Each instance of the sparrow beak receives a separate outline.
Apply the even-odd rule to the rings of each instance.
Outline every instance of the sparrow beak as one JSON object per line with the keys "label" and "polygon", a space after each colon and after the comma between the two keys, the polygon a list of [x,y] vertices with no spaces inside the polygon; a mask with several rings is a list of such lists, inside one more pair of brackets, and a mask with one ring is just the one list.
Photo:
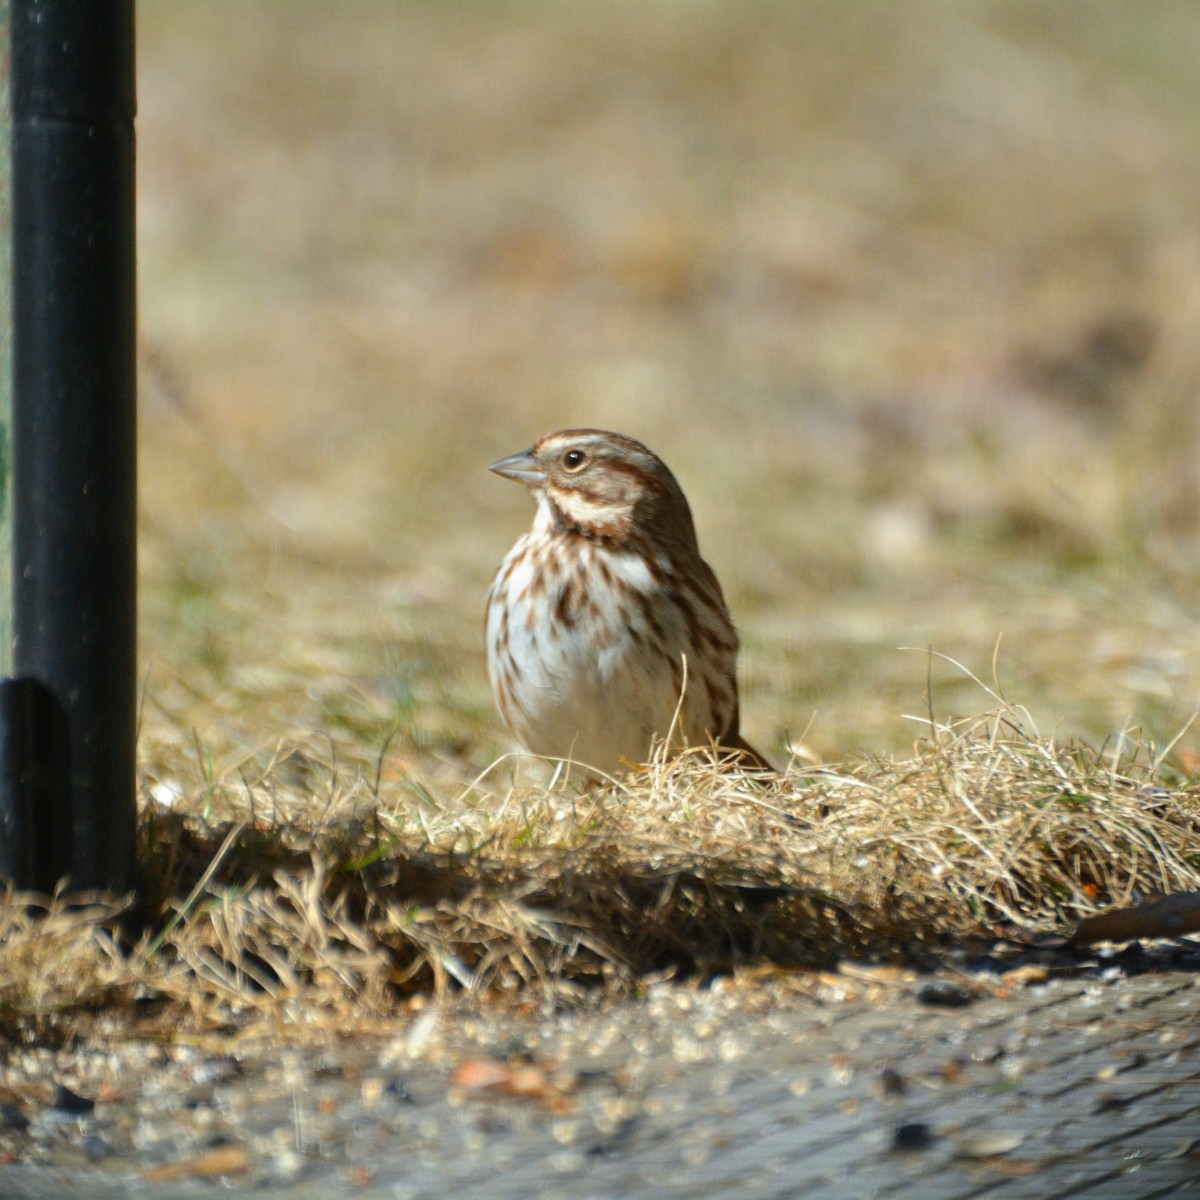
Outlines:
{"label": "sparrow beak", "polygon": [[531,449],[506,457],[492,464],[488,469],[503,477],[533,487],[543,484],[546,479],[545,471],[538,463]]}

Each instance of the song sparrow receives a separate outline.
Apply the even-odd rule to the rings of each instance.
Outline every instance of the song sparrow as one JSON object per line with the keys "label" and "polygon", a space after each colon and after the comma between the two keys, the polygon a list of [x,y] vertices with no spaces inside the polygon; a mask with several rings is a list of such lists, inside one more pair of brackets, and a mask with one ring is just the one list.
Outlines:
{"label": "song sparrow", "polygon": [[608,772],[648,759],[653,738],[670,733],[691,747],[716,743],[752,769],[771,770],[769,764],[740,738],[736,669],[738,641],[715,574],[700,556],[688,501],[668,467],[639,441],[616,433],[581,428],[548,434],[527,450],[496,462],[490,469],[533,490],[537,508],[532,527],[510,550],[491,585],[485,613],[491,687],[505,722],[528,751]]}

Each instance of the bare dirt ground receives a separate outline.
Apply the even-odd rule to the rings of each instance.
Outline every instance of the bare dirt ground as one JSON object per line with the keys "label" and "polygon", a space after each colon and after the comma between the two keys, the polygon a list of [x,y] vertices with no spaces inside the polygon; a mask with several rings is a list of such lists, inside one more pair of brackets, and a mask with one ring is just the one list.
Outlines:
{"label": "bare dirt ground", "polygon": [[59,1076],[101,1100],[86,1116],[44,1108],[33,1118],[31,1166],[0,1167],[0,1192],[10,1198],[244,1195],[403,1197],[750,1197],[1123,1198],[1200,1196],[1200,1044],[1194,1020],[1200,954],[1191,950],[1111,953],[1087,962],[1044,953],[1038,962],[991,956],[930,977],[849,964],[800,996],[784,977],[728,980],[705,989],[655,984],[638,1003],[568,1017],[467,1020],[431,1009],[406,1027],[351,1040],[317,1036],[291,1047],[209,1040],[166,1047],[126,1042],[107,1051],[58,1056]]}

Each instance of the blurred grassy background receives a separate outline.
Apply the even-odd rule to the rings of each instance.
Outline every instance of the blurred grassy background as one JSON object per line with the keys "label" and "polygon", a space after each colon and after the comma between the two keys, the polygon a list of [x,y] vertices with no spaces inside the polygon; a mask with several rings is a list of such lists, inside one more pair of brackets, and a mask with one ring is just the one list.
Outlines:
{"label": "blurred grassy background", "polygon": [[[487,693],[480,612],[490,573],[532,514],[528,497],[484,468],[551,429],[588,423],[643,438],[678,474],[743,634],[743,729],[778,757],[787,738],[821,759],[910,746],[930,670],[939,715],[987,709],[989,697],[950,665],[905,647],[935,647],[989,680],[997,637],[1001,683],[1040,726],[1101,743],[1131,724],[1157,742],[1174,737],[1200,700],[1197,503],[1200,492],[1200,11],[1191,1],[861,0],[854,4],[711,0],[631,0],[595,5],[529,0],[149,0],[139,6],[143,651],[147,675],[141,747],[150,777],[226,767],[282,738],[325,737],[376,752],[394,728],[388,768],[447,785],[476,773],[508,745]],[[1176,761],[1192,767],[1200,739],[1184,734]]]}

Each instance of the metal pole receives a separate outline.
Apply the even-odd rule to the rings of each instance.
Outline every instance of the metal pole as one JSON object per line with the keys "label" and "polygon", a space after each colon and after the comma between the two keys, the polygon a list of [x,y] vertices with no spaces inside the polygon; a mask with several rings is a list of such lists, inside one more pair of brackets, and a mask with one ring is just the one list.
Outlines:
{"label": "metal pole", "polygon": [[136,517],[134,155],[134,0],[9,0],[13,179],[13,677],[0,688],[0,841],[0,869],[20,887],[50,890],[68,873],[71,888],[125,891],[132,883],[134,835]]}
{"label": "metal pole", "polygon": [[11,135],[9,28],[10,0],[0,0],[0,62],[3,66],[3,76],[0,80],[0,678],[10,675],[12,667],[11,484],[12,370],[11,344],[12,340],[11,301],[12,270]]}

